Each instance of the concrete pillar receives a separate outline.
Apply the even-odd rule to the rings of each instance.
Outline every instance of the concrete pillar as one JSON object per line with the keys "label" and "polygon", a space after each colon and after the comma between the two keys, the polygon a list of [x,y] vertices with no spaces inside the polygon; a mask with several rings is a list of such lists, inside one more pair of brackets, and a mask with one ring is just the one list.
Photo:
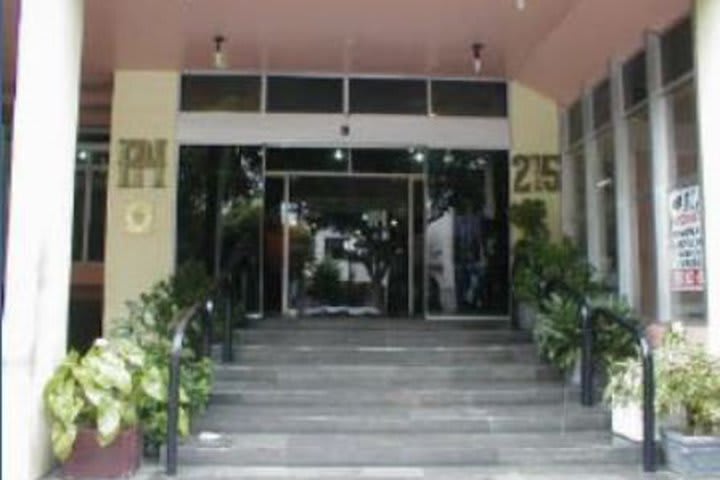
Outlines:
{"label": "concrete pillar", "polygon": [[17,75],[13,136],[7,271],[6,308],[3,321],[2,356],[2,479],[29,480],[38,478],[51,466],[50,435],[46,424],[42,398],[44,384],[65,354],[69,290],[74,173],[83,25],[83,0],[22,0],[19,27]]}
{"label": "concrete pillar", "polygon": [[706,316],[708,324],[708,348],[713,352],[720,355],[720,251],[717,247],[720,241],[720,218],[717,213],[720,203],[720,191],[714,183],[714,165],[720,158],[720,136],[716,130],[720,122],[720,62],[720,4],[717,0],[695,0],[695,45],[698,119],[700,142],[700,156],[704,202],[703,210],[704,218],[706,276],[706,299],[707,305]]}
{"label": "concrete pillar", "polygon": [[137,71],[125,70],[115,72],[114,83],[108,187],[105,260],[104,331],[108,331],[113,321],[127,315],[126,302],[137,298],[152,285],[173,273],[175,264],[176,207],[178,167],[178,146],[176,140],[176,121],[179,108],[179,94],[180,74],[173,71]]}
{"label": "concrete pillar", "polygon": [[667,101],[662,92],[662,62],[659,36],[654,33],[647,33],[646,40],[647,74],[648,84],[651,146],[652,158],[653,202],[655,222],[657,289],[657,321],[666,322],[672,320],[672,304],[670,274],[670,256],[668,198],[669,170],[674,149],[670,137],[670,128]]}

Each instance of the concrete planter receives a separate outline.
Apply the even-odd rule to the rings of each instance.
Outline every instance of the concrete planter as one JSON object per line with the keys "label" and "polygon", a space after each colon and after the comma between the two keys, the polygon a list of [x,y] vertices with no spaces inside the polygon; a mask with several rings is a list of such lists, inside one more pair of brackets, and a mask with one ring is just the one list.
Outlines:
{"label": "concrete planter", "polygon": [[142,452],[142,436],[138,428],[132,428],[121,432],[114,442],[106,447],[101,447],[97,440],[97,431],[93,429],[80,429],[77,436],[71,455],[67,461],[63,464],[61,469],[64,476],[79,479],[129,477],[139,468]]}
{"label": "concrete planter", "polygon": [[520,302],[517,306],[517,313],[518,325],[522,330],[527,331],[533,331],[537,318],[537,312],[535,308],[531,305],[524,302]]}
{"label": "concrete planter", "polygon": [[[613,434],[620,436],[635,442],[642,442],[644,435],[644,430],[643,411],[641,406],[637,404],[630,404],[622,406],[617,406],[613,404],[611,417]],[[655,434],[656,439],[659,439],[659,432],[656,425]]]}
{"label": "concrete planter", "polygon": [[671,471],[687,476],[694,476],[706,478],[707,475],[720,474],[720,436],[687,436],[676,430],[667,430],[663,432],[663,445],[668,467]]}

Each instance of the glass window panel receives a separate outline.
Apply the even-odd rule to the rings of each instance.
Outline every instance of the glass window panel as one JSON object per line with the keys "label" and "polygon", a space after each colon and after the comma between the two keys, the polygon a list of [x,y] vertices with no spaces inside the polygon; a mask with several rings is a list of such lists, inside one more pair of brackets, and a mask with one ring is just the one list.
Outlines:
{"label": "glass window panel", "polygon": [[579,99],[570,107],[568,112],[569,132],[569,139],[571,145],[582,139],[584,134],[583,129],[582,103]]}
{"label": "glass window panel", "polygon": [[635,170],[634,200],[637,220],[636,230],[637,252],[635,267],[639,272],[639,302],[638,309],[641,316],[647,321],[656,321],[657,288],[656,245],[654,214],[652,170],[649,117],[647,106],[628,118],[628,124],[630,160]]}
{"label": "glass window panel", "polygon": [[[694,82],[689,81],[670,93],[668,99],[668,108],[670,132],[674,147],[674,154],[669,165],[670,187],[669,194],[675,199],[674,193],[690,203],[701,199],[698,157],[698,137],[695,89]],[[701,244],[699,251],[688,249],[681,253],[690,254],[690,258],[684,257],[681,265],[677,252],[670,252],[672,260],[672,318],[701,321],[705,319],[704,282],[697,282],[698,278],[702,278],[704,270],[704,250]],[[701,229],[700,221],[684,225],[683,232],[696,228]],[[696,239],[694,233],[687,237],[684,232],[685,241]],[[697,209],[688,210],[688,215],[698,213]],[[671,238],[676,237],[674,233],[669,232]],[[690,195],[700,198],[689,199]]]}
{"label": "glass window panel", "polygon": [[428,287],[428,314],[433,315],[507,315],[509,293],[508,270],[508,171],[506,152],[454,151],[435,150],[430,153],[428,169],[429,216],[427,222],[426,239]]}
{"label": "glass window panel", "polygon": [[245,111],[256,112],[260,110],[260,102],[261,80],[259,76],[217,75],[186,75],[182,77],[181,94],[181,111]]}
{"label": "glass window panel", "polygon": [[384,149],[353,149],[351,153],[352,157],[351,162],[353,171],[364,173],[422,173],[424,169],[424,161],[426,154],[425,150],[417,149],[400,149],[396,150]]}
{"label": "glass window panel", "polygon": [[350,113],[381,114],[400,114],[427,115],[428,111],[427,98],[427,84],[425,80],[377,79],[350,79]]}
{"label": "glass window panel", "polygon": [[638,104],[647,99],[648,94],[647,85],[647,69],[645,52],[641,52],[628,61],[623,67],[624,97],[624,103],[626,110]]}
{"label": "glass window panel", "polygon": [[268,77],[267,106],[267,112],[297,112],[320,113],[343,113],[343,80],[339,78],[282,77]]}
{"label": "glass window panel", "polygon": [[667,31],[661,38],[662,62],[662,69],[663,83],[666,84],[693,70],[694,66],[693,30],[691,20],[688,18]]}
{"label": "glass window panel", "polygon": [[441,81],[432,81],[432,98],[433,106],[432,110],[434,115],[501,117],[507,116],[507,91],[505,83],[495,82],[461,81],[439,80]]}
{"label": "glass window panel", "polygon": [[340,148],[332,149],[310,148],[272,148],[267,150],[266,155],[266,169],[269,171],[339,171],[348,172],[349,150]]}
{"label": "glass window panel", "polygon": [[611,116],[611,110],[610,87],[609,81],[605,80],[594,89],[592,97],[593,105],[593,124],[595,129],[598,129],[610,122]]}
{"label": "glass window panel", "polygon": [[85,203],[86,179],[86,169],[82,169],[76,170],[75,175],[74,195],[73,218],[72,256],[72,261],[84,261],[83,254],[84,219]]}
{"label": "glass window panel", "polygon": [[598,155],[598,159],[600,163],[600,177],[596,186],[599,190],[600,198],[600,205],[603,217],[603,227],[601,242],[603,252],[601,270],[605,274],[607,283],[613,287],[618,288],[617,249],[617,229],[615,195],[614,135],[612,130],[606,130],[598,136],[596,140]]}
{"label": "glass window panel", "polygon": [[91,205],[88,244],[88,261],[103,261],[104,257],[105,239],[106,211],[107,187],[107,170],[95,168],[93,170],[91,182],[92,187],[91,198]]}
{"label": "glass window panel", "polygon": [[587,253],[587,230],[586,207],[586,179],[585,175],[586,169],[586,161],[584,151],[584,147],[582,144],[570,151],[569,155],[573,178],[573,203],[574,207],[573,216],[573,223],[575,231],[575,236],[578,247],[583,253]]}

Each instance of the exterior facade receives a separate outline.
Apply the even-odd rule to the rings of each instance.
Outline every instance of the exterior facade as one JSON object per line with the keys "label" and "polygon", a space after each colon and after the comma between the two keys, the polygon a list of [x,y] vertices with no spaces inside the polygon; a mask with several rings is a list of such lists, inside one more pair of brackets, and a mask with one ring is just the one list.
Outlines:
{"label": "exterior facade", "polygon": [[[508,206],[530,197],[545,201],[552,238],[573,237],[601,275],[649,322],[684,321],[712,353],[720,354],[720,287],[720,220],[712,214],[720,202],[712,181],[713,160],[720,155],[720,142],[714,128],[720,120],[720,4],[715,0],[667,1],[655,10],[638,7],[623,34],[633,41],[606,42],[592,52],[605,66],[539,74],[544,68],[562,69],[563,39],[573,34],[590,49],[586,35],[558,20],[537,49],[521,48],[509,64],[527,56],[526,65],[481,78],[455,68],[419,71],[415,64],[380,65],[372,75],[356,67],[315,69],[308,56],[268,69],[262,59],[237,69],[198,65],[195,50],[171,67],[135,53],[134,61],[110,62],[105,83],[88,85],[82,63],[83,37],[98,39],[97,28],[113,24],[91,0],[25,0],[5,9],[7,30],[18,35],[5,57],[16,57],[3,99],[13,112],[4,122],[12,132],[3,323],[3,478],[38,479],[52,463],[42,408],[42,386],[70,345],[81,348],[123,316],[127,303],[189,259],[203,263],[209,273],[218,273],[238,242],[253,251],[255,274],[247,280],[251,312],[259,316],[378,315],[446,320],[506,318],[510,313],[510,265],[514,235],[508,221]],[[569,22],[602,10],[608,18],[618,16],[624,2],[565,1]],[[342,291],[311,291],[306,280],[329,264]],[[363,245],[375,236],[390,246],[387,258],[364,258]],[[582,65],[582,51],[570,53],[568,62]],[[541,2],[513,14],[533,16]],[[501,62],[489,52],[490,71]],[[119,35],[114,41],[132,43],[132,37]]]}

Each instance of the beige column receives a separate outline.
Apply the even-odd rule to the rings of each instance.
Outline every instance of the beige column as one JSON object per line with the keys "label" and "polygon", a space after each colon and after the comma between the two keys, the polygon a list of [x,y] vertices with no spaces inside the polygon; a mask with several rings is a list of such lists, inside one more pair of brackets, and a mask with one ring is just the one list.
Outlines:
{"label": "beige column", "polygon": [[2,328],[2,479],[27,480],[39,478],[50,468],[52,459],[42,399],[44,384],[65,354],[68,309],[75,154],[83,25],[83,0],[23,0],[20,5],[15,110],[13,127],[12,164],[8,241],[6,307]]}
{"label": "beige column", "polygon": [[105,269],[104,324],[106,332],[113,320],[126,314],[125,302],[136,298],[156,282],[163,279],[173,271],[175,262],[175,216],[178,148],[176,142],[176,123],[179,99],[179,73],[164,71],[119,71],[115,73],[111,134],[111,147],[108,186]]}
{"label": "beige column", "polygon": [[511,128],[510,204],[527,199],[540,199],[546,203],[548,214],[548,225],[553,239],[558,240],[562,237],[561,187],[562,179],[560,153],[560,119],[558,107],[554,101],[519,83],[514,82],[509,85],[509,112]]}
{"label": "beige column", "polygon": [[717,131],[720,120],[720,64],[720,2],[716,0],[695,0],[695,49],[697,84],[697,102],[700,139],[700,155],[704,201],[704,229],[705,241],[707,321],[708,325],[708,348],[713,352],[720,355],[720,247],[720,217],[718,213],[720,206],[720,190],[714,182],[714,178],[720,158],[720,136]]}

